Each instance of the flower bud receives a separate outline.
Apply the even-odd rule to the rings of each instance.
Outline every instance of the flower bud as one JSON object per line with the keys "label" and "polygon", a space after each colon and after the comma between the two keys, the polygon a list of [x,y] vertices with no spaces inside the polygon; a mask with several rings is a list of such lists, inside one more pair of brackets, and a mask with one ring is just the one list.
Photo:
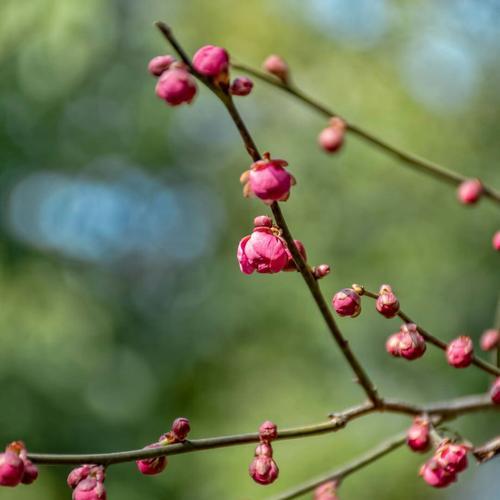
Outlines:
{"label": "flower bud", "polygon": [[497,231],[493,236],[492,241],[492,245],[495,251],[500,251],[500,231]]}
{"label": "flower bud", "polygon": [[389,337],[386,342],[386,351],[390,354],[395,357],[399,357],[401,356],[400,351],[400,344],[401,338],[404,334],[401,332],[396,332]]}
{"label": "flower bud", "polygon": [[24,472],[21,481],[23,484],[27,484],[27,485],[32,483],[38,478],[39,472],[37,466],[30,461],[30,460],[26,458],[27,459],[23,459],[24,465]]}
{"label": "flower bud", "polygon": [[157,56],[151,59],[148,65],[148,69],[151,74],[155,76],[159,76],[165,71],[169,69],[171,65],[175,62],[175,58],[170,55],[160,55],[162,56]]}
{"label": "flower bud", "polygon": [[313,500],[339,500],[336,494],[336,490],[337,484],[335,481],[329,481],[322,484],[315,489]]}
{"label": "flower bud", "polygon": [[254,218],[254,227],[267,227],[271,228],[273,223],[271,218],[267,216],[263,215],[262,216],[258,216]]}
{"label": "flower bud", "polygon": [[229,56],[226,50],[220,47],[209,45],[207,45],[202,47],[194,54],[192,62],[193,66],[198,73],[210,77],[216,77],[227,72],[229,65]]}
{"label": "flower bud", "polygon": [[172,425],[171,431],[175,437],[176,441],[181,442],[186,440],[187,436],[190,431],[190,424],[189,419],[182,417],[178,417],[180,418],[175,419]]}
{"label": "flower bud", "polygon": [[489,329],[484,331],[480,339],[480,346],[483,351],[490,351],[500,347],[500,329]]}
{"label": "flower bud", "polygon": [[425,482],[432,486],[436,488],[442,488],[447,486],[456,480],[456,473],[446,471],[437,461],[435,458],[431,458],[424,464],[420,470],[420,474],[423,478]]}
{"label": "flower bud", "polygon": [[379,291],[379,295],[376,301],[376,307],[377,311],[387,318],[391,318],[397,315],[399,308],[399,302],[397,298],[394,294],[391,287],[388,285],[382,285]]}
{"label": "flower bud", "polygon": [[286,161],[277,159],[272,160],[268,153],[263,155],[263,159],[253,163],[248,173],[243,174],[241,180],[244,184],[244,195],[252,194],[261,199],[267,204],[271,204],[275,201],[286,201],[289,197],[291,186],[295,183],[295,179],[285,168],[288,164]]}
{"label": "flower bud", "polygon": [[94,466],[86,464],[76,468],[72,470],[69,474],[67,478],[67,483],[70,488],[74,489],[78,483],[87,477],[90,473],[91,469]]}
{"label": "flower bud", "polygon": [[[287,248],[286,248],[288,260],[286,265],[283,271],[295,271],[297,270],[297,266],[296,266],[291,253],[287,246]],[[307,261],[307,256],[305,248],[303,244],[300,240],[294,240],[294,243],[297,249],[302,257],[304,261]]]}
{"label": "flower bud", "polygon": [[253,88],[253,83],[251,79],[246,77],[237,77],[232,83],[229,90],[232,95],[239,96],[246,96],[250,94]]}
{"label": "flower bud", "polygon": [[9,447],[7,447],[4,453],[0,454],[0,486],[4,486],[13,487],[18,485],[22,481],[25,466],[23,461],[20,457],[18,453]]}
{"label": "flower bud", "polygon": [[267,57],[263,64],[263,68],[269,73],[279,78],[282,82],[286,84],[289,79],[289,69],[287,63],[279,56],[273,54]]}
{"label": "flower bud", "polygon": [[263,456],[272,457],[273,455],[273,450],[271,445],[266,442],[262,442],[256,447],[255,452],[255,456]]}
{"label": "flower bud", "polygon": [[318,142],[320,146],[325,152],[329,153],[333,153],[339,150],[342,146],[344,141],[346,126],[345,122],[341,119],[337,117],[332,118],[330,126],[322,130],[318,137]]}
{"label": "flower bud", "polygon": [[73,492],[72,500],[106,500],[107,496],[103,482],[97,480],[96,477],[90,476],[78,483],[76,487]]}
{"label": "flower bud", "polygon": [[158,80],[155,90],[158,97],[164,100],[171,106],[176,106],[185,103],[191,103],[195,96],[197,89],[195,81],[188,71],[182,68],[173,68],[163,73]]}
{"label": "flower bud", "polygon": [[268,456],[263,455],[259,455],[254,458],[251,463],[249,469],[249,473],[253,480],[258,483],[265,485],[270,484],[274,482],[278,476],[279,470],[276,464],[272,458]]}
{"label": "flower bud", "polygon": [[457,195],[459,201],[463,204],[468,205],[477,203],[481,196],[483,192],[483,187],[481,181],[477,179],[467,179],[460,184],[458,188]]}
{"label": "flower bud", "polygon": [[336,312],[341,316],[349,316],[353,318],[358,316],[361,311],[361,300],[359,296],[353,289],[349,288],[345,288],[335,294],[332,300],[332,305]]}
{"label": "flower bud", "polygon": [[315,278],[317,279],[321,279],[328,275],[330,272],[330,266],[327,264],[320,264],[320,265],[313,267],[312,271]]}
{"label": "flower bud", "polygon": [[439,446],[434,455],[434,458],[438,463],[442,467],[448,472],[457,473],[464,471],[468,465],[467,454],[469,450],[469,446],[462,444],[457,444],[453,443],[448,440],[444,440]]}
{"label": "flower bud", "polygon": [[240,241],[237,252],[237,257],[241,271],[246,274],[252,274],[255,270],[258,273],[276,273],[282,270],[286,265],[288,261],[288,256],[285,242],[275,233],[272,228],[264,227],[256,227],[250,236],[247,236]]}
{"label": "flower bud", "polygon": [[399,341],[399,355],[409,360],[413,360],[422,356],[426,350],[425,340],[418,331],[416,325],[412,323],[408,323],[401,326]]}
{"label": "flower bud", "polygon": [[277,438],[277,426],[271,421],[264,421],[259,428],[259,437],[261,441],[265,442],[269,442]]}
{"label": "flower bud", "polygon": [[491,401],[496,405],[500,405],[500,377],[498,377],[494,382],[491,387],[490,392]]}
{"label": "flower bud", "polygon": [[414,451],[419,452],[424,452],[428,450],[431,444],[430,440],[429,431],[429,422],[427,419],[420,417],[416,417],[413,422],[407,433],[407,443],[410,448]]}
{"label": "flower bud", "polygon": [[473,359],[473,344],[471,338],[467,336],[460,336],[449,344],[446,351],[447,363],[456,368],[463,368],[468,367],[471,363]]}
{"label": "flower bud", "polygon": [[[142,474],[147,475],[154,475],[162,472],[166,468],[167,464],[167,456],[161,456],[159,457],[155,457],[138,460],[136,462],[138,469]],[[161,446],[159,443],[154,443],[145,447],[145,449],[157,448]]]}

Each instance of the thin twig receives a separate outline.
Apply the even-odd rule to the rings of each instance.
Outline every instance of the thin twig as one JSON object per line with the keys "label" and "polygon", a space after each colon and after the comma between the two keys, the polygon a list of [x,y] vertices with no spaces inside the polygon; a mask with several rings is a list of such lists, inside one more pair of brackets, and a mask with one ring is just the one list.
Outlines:
{"label": "thin twig", "polygon": [[[448,344],[433,335],[420,326],[401,310],[396,314],[406,323],[413,323],[417,325],[417,329],[424,339],[444,351],[446,351]],[[479,368],[488,373],[495,376],[500,376],[500,368],[477,357],[478,356],[473,356],[472,363]],[[369,291],[363,287],[363,294],[371,298],[376,299],[378,298],[379,294]]]}
{"label": "thin twig", "polygon": [[[347,340],[343,337],[321,292],[318,284],[304,260],[295,246],[293,237],[287,225],[278,203],[274,202],[271,206],[277,224],[281,229],[289,250],[297,267],[308,287],[331,333],[354,372],[360,385],[362,386],[371,402],[377,407],[382,403],[374,385],[350,348]],[[239,132],[247,151],[253,160],[257,161],[261,158],[257,147],[233,101],[231,95],[225,93],[204,78],[199,80],[217,95],[226,108]],[[156,25],[167,40],[178,53],[185,63],[192,69],[192,66],[188,58],[168,26],[161,22],[157,22]],[[199,78],[198,74],[194,71],[193,75]]]}
{"label": "thin twig", "polygon": [[[448,169],[438,164],[408,152],[391,144],[369,132],[363,128],[350,122],[331,109],[307,95],[292,83],[285,84],[278,79],[261,71],[243,64],[236,64],[232,63],[233,68],[245,72],[280,89],[295,97],[316,110],[326,117],[329,118],[336,116],[343,119],[347,126],[347,130],[389,154],[395,157],[411,167],[453,185],[457,185],[467,179],[463,175]],[[495,202],[500,204],[500,192],[483,184],[483,195],[489,198]]]}
{"label": "thin twig", "polygon": [[406,433],[401,433],[382,443],[377,446],[348,464],[340,468],[309,480],[278,495],[271,497],[271,500],[287,500],[295,498],[312,490],[324,483],[328,481],[340,481],[344,479],[349,475],[374,462],[403,445],[406,439]]}
{"label": "thin twig", "polygon": [[500,436],[497,436],[483,445],[473,449],[473,453],[475,457],[479,463],[483,463],[492,459],[500,454]]}

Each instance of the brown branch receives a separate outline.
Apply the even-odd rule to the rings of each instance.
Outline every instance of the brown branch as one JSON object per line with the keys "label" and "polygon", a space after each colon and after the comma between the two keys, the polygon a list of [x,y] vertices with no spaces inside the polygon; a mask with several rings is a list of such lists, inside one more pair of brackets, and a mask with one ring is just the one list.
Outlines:
{"label": "brown branch", "polygon": [[[444,351],[447,349],[447,344],[430,333],[420,326],[401,310],[398,311],[397,316],[407,323],[413,323],[417,325],[417,329],[424,339]],[[500,368],[491,364],[476,356],[473,356],[472,363],[479,368],[488,373],[495,376],[500,376]],[[379,294],[370,291],[362,287],[364,296],[365,295],[376,300],[378,298]]]}
{"label": "brown branch", "polygon": [[[346,124],[347,130],[408,165],[413,168],[453,185],[458,185],[468,179],[463,175],[448,169],[436,163],[415,155],[393,145],[365,130],[365,129],[350,122],[331,109],[307,95],[292,83],[285,84],[278,79],[266,73],[243,64],[234,64],[233,62],[232,67],[247,73],[284,91],[300,100],[326,117],[329,118],[336,116],[342,119]],[[500,192],[483,184],[483,195],[495,202],[500,204]]]}
{"label": "brown branch", "polygon": [[479,447],[473,448],[473,454],[480,464],[493,459],[495,456],[500,455],[500,436],[497,436],[483,445]]}
{"label": "brown branch", "polygon": [[[363,388],[371,402],[376,406],[380,405],[381,401],[374,385],[350,348],[348,342],[343,336],[337,325],[331,312],[309,267],[301,256],[294,243],[294,239],[287,225],[278,203],[274,202],[271,206],[277,224],[281,229],[289,250],[297,267],[308,287],[332,335],[355,374],[359,383]],[[257,161],[261,158],[256,145],[234,103],[230,94],[226,93],[205,78],[201,78],[197,73],[192,73],[211,90],[222,102],[226,108],[239,132],[247,151],[253,160]],[[185,63],[192,69],[192,66],[187,56],[174,36],[171,29],[162,22],[157,22],[156,25],[167,40],[178,53]]]}
{"label": "brown branch", "polygon": [[314,489],[327,481],[341,481],[351,474],[372,463],[403,445],[406,439],[406,433],[401,433],[384,442],[379,445],[348,464],[340,468],[309,480],[282,493],[272,497],[272,500],[287,500],[296,498]]}

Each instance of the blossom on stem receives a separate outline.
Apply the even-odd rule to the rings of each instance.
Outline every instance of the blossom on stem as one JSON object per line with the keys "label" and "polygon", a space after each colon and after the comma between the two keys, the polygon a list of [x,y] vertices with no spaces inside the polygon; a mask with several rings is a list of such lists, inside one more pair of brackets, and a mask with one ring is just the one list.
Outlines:
{"label": "blossom on stem", "polygon": [[103,466],[93,465],[90,464],[81,466],[70,472],[67,481],[68,484],[73,490],[72,500],[106,500],[106,491],[104,486],[105,474]]}
{"label": "blossom on stem", "polygon": [[315,489],[314,494],[313,500],[339,500],[336,494],[337,484],[335,481],[329,481],[322,484]]}
{"label": "blossom on stem", "polygon": [[353,289],[349,288],[344,288],[335,294],[332,300],[332,305],[336,312],[341,316],[348,316],[354,318],[360,314],[361,310],[361,298]]}
{"label": "blossom on stem", "polygon": [[285,168],[288,164],[286,161],[278,159],[272,160],[269,153],[263,153],[263,159],[255,162],[251,165],[250,170],[245,171],[240,178],[240,181],[244,186],[243,192],[245,196],[253,195],[259,198],[269,205],[276,201],[285,201],[289,198],[291,186],[295,184],[295,179]]}
{"label": "blossom on stem", "polygon": [[429,432],[429,426],[430,424],[428,419],[421,417],[415,417],[415,418],[411,426],[407,432],[407,444],[413,451],[420,452],[424,452],[428,450],[431,444]]}
{"label": "blossom on stem", "polygon": [[450,342],[446,350],[446,357],[449,364],[456,368],[463,368],[467,367],[472,363],[473,357],[473,344],[471,338],[467,336],[461,336]]}
{"label": "blossom on stem", "polygon": [[405,359],[412,360],[419,358],[426,352],[426,344],[424,339],[418,331],[417,326],[412,323],[407,323],[400,326],[400,331],[390,336],[386,342],[386,349],[388,353],[395,357],[404,357]]}
{"label": "blossom on stem", "polygon": [[238,77],[232,82],[229,90],[232,95],[239,96],[246,96],[250,94],[253,88],[253,82],[250,78],[244,77]]}
{"label": "blossom on stem", "polygon": [[438,447],[434,455],[434,457],[441,467],[442,467],[447,471],[453,473],[458,473],[463,471],[467,468],[468,464],[467,454],[470,448],[468,445],[454,443],[446,439]]}
{"label": "blossom on stem", "polygon": [[391,318],[397,315],[399,311],[399,302],[396,296],[393,292],[391,286],[385,284],[380,287],[378,299],[376,301],[376,307],[377,311],[387,318]]}
{"label": "blossom on stem", "polygon": [[279,474],[279,470],[273,458],[265,455],[261,455],[254,457],[249,467],[249,473],[253,480],[258,483],[263,485],[267,485],[273,483],[277,478]]}
{"label": "blossom on stem", "polygon": [[186,440],[187,436],[191,429],[189,419],[184,417],[176,418],[172,424],[171,432],[176,442],[181,442]]}
{"label": "blossom on stem", "polygon": [[266,58],[263,64],[264,70],[273,75],[277,77],[285,84],[287,84],[289,77],[289,69],[287,63],[280,56],[272,54]]}
{"label": "blossom on stem", "polygon": [[153,58],[149,61],[148,65],[148,69],[151,74],[155,76],[160,76],[164,72],[170,68],[170,66],[177,60],[171,55],[161,55]]}
{"label": "blossom on stem", "polygon": [[193,77],[184,67],[175,67],[164,72],[160,77],[157,82],[155,90],[158,97],[166,101],[168,105],[175,106],[185,103],[190,104],[196,95],[197,87]]}
{"label": "blossom on stem", "polygon": [[20,483],[26,484],[30,484],[36,480],[38,476],[38,468],[28,459],[26,445],[21,441],[15,441],[6,446],[4,453],[0,454],[0,486],[7,486],[12,487],[16,486]]}
{"label": "blossom on stem", "polygon": [[[166,468],[167,464],[167,456],[161,456],[159,457],[155,457],[137,460],[136,464],[140,472],[145,475],[154,475],[162,472]],[[144,449],[148,449],[161,447],[161,443],[154,443],[145,447]]]}
{"label": "blossom on stem", "polygon": [[271,441],[277,438],[277,425],[271,421],[264,421],[259,428],[259,438],[261,442],[269,443]]}
{"label": "blossom on stem", "polygon": [[484,331],[480,339],[480,346],[483,351],[490,351],[500,347],[500,329],[489,329]]}
{"label": "blossom on stem", "polygon": [[490,392],[491,401],[496,405],[500,405],[500,377],[497,377],[495,381],[493,383],[491,387]]}
{"label": "blossom on stem", "polygon": [[229,63],[229,55],[226,50],[220,47],[211,45],[207,45],[202,47],[194,54],[192,62],[193,66],[197,72],[205,76],[212,77],[219,77],[224,74],[227,74]]}
{"label": "blossom on stem", "polygon": [[435,458],[431,458],[422,466],[419,473],[425,481],[431,486],[437,488],[443,488],[456,481],[456,473],[450,472],[440,465]]}
{"label": "blossom on stem", "polygon": [[237,252],[237,257],[241,271],[246,274],[251,274],[255,271],[258,273],[277,273],[284,269],[288,261],[288,257],[286,244],[280,235],[279,229],[272,227],[260,226],[255,227],[251,235],[245,237],[240,241]]}
{"label": "blossom on stem", "polygon": [[483,185],[479,179],[467,179],[460,184],[457,191],[457,195],[458,199],[461,203],[465,205],[469,205],[477,203],[483,193]]}
{"label": "blossom on stem", "polygon": [[325,152],[329,153],[333,153],[339,150],[342,146],[344,142],[346,128],[346,124],[341,118],[337,117],[333,117],[330,121],[330,125],[321,131],[318,137],[318,142],[320,146]]}
{"label": "blossom on stem", "polygon": [[312,269],[313,274],[316,279],[321,279],[328,275],[330,272],[330,266],[327,264],[321,264],[317,266],[314,266]]}

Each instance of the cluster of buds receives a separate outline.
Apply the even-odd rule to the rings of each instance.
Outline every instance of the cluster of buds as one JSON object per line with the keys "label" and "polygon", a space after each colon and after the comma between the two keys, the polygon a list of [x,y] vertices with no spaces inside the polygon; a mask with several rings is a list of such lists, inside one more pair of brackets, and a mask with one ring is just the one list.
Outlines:
{"label": "cluster of buds", "polygon": [[337,491],[337,481],[329,481],[322,484],[315,489],[313,500],[338,500]]}
{"label": "cluster of buds", "polygon": [[4,452],[0,454],[0,486],[14,487],[21,483],[24,484],[30,484],[34,482],[38,476],[38,468],[27,458],[27,450],[23,441],[16,441],[11,443],[6,447]]}
{"label": "cluster of buds", "polygon": [[[293,271],[297,269],[296,265],[284,239],[282,238],[280,229],[274,225],[271,218],[267,216],[259,216],[254,219],[254,228],[252,234],[244,237],[239,243],[237,253],[237,258],[241,271],[246,274],[251,274],[255,271],[258,273],[268,274],[275,273],[282,271]],[[300,240],[293,240],[296,248],[304,260],[307,258],[304,246]]]}
{"label": "cluster of buds", "polygon": [[415,418],[411,426],[407,432],[407,445],[414,451],[419,452],[423,452],[428,451],[431,445],[430,434],[430,423],[428,419],[423,417],[415,417]]}
{"label": "cluster of buds", "polygon": [[72,470],[68,476],[67,481],[68,486],[73,489],[72,500],[106,500],[107,497],[104,485],[105,477],[105,470],[103,466],[90,464],[86,464]]}
{"label": "cluster of buds", "polygon": [[460,336],[451,342],[450,342],[446,350],[446,357],[448,364],[456,368],[463,368],[467,367],[472,363],[474,355],[473,352],[473,344],[471,338],[467,336]]}
{"label": "cluster of buds", "polygon": [[378,312],[387,318],[391,318],[397,315],[400,307],[399,302],[390,285],[384,284],[380,288],[378,297],[376,301],[376,308]]}
{"label": "cluster of buds", "polygon": [[[188,419],[183,417],[178,417],[173,423],[170,431],[160,436],[158,441],[147,446],[144,449],[158,448],[166,445],[185,441],[190,430],[190,424]],[[145,475],[155,475],[160,473],[167,467],[167,456],[161,456],[138,460],[136,462],[138,470]]]}
{"label": "cluster of buds", "polygon": [[277,159],[271,159],[270,154],[266,152],[261,160],[254,162],[249,169],[241,174],[240,181],[243,185],[243,193],[245,197],[253,196],[257,197],[269,205],[276,201],[284,201],[288,200],[291,188],[296,182],[292,174],[285,168],[288,164],[285,160]]}
{"label": "cluster of buds", "polygon": [[483,193],[484,187],[479,179],[467,179],[460,184],[457,191],[457,197],[460,202],[465,205],[471,205],[477,203]]}
{"label": "cluster of buds", "polygon": [[446,487],[457,479],[457,474],[465,470],[468,464],[467,456],[470,446],[465,444],[456,444],[448,440],[443,440],[440,444],[434,454],[420,469],[420,474],[427,483],[432,486],[438,488]]}
{"label": "cluster of buds", "polygon": [[413,360],[421,357],[426,352],[426,344],[424,339],[418,331],[417,326],[413,323],[406,323],[401,325],[400,330],[389,337],[386,342],[386,349],[388,353],[395,357],[402,357],[408,360]]}
{"label": "cluster of buds", "polygon": [[[195,96],[197,91],[196,83],[187,66],[170,55],[162,55],[153,58],[148,65],[149,72],[159,78],[155,90],[158,97],[164,100],[171,106],[175,106],[185,103],[191,103]],[[229,81],[229,66],[230,60],[229,55],[225,49],[210,44],[202,47],[194,54],[192,64],[195,71],[225,91],[237,96],[247,96],[253,88],[253,82],[247,77],[236,78],[230,86]]]}
{"label": "cluster of buds", "polygon": [[278,478],[279,470],[273,458],[273,451],[271,443],[277,436],[277,425],[270,421],[266,421],[259,427],[259,438],[260,442],[255,450],[254,457],[249,467],[249,473],[253,480],[259,484],[266,485],[273,483]]}
{"label": "cluster of buds", "polygon": [[323,150],[328,153],[335,153],[341,148],[344,142],[346,128],[346,124],[340,117],[332,117],[329,126],[322,130],[318,137],[318,143]]}

